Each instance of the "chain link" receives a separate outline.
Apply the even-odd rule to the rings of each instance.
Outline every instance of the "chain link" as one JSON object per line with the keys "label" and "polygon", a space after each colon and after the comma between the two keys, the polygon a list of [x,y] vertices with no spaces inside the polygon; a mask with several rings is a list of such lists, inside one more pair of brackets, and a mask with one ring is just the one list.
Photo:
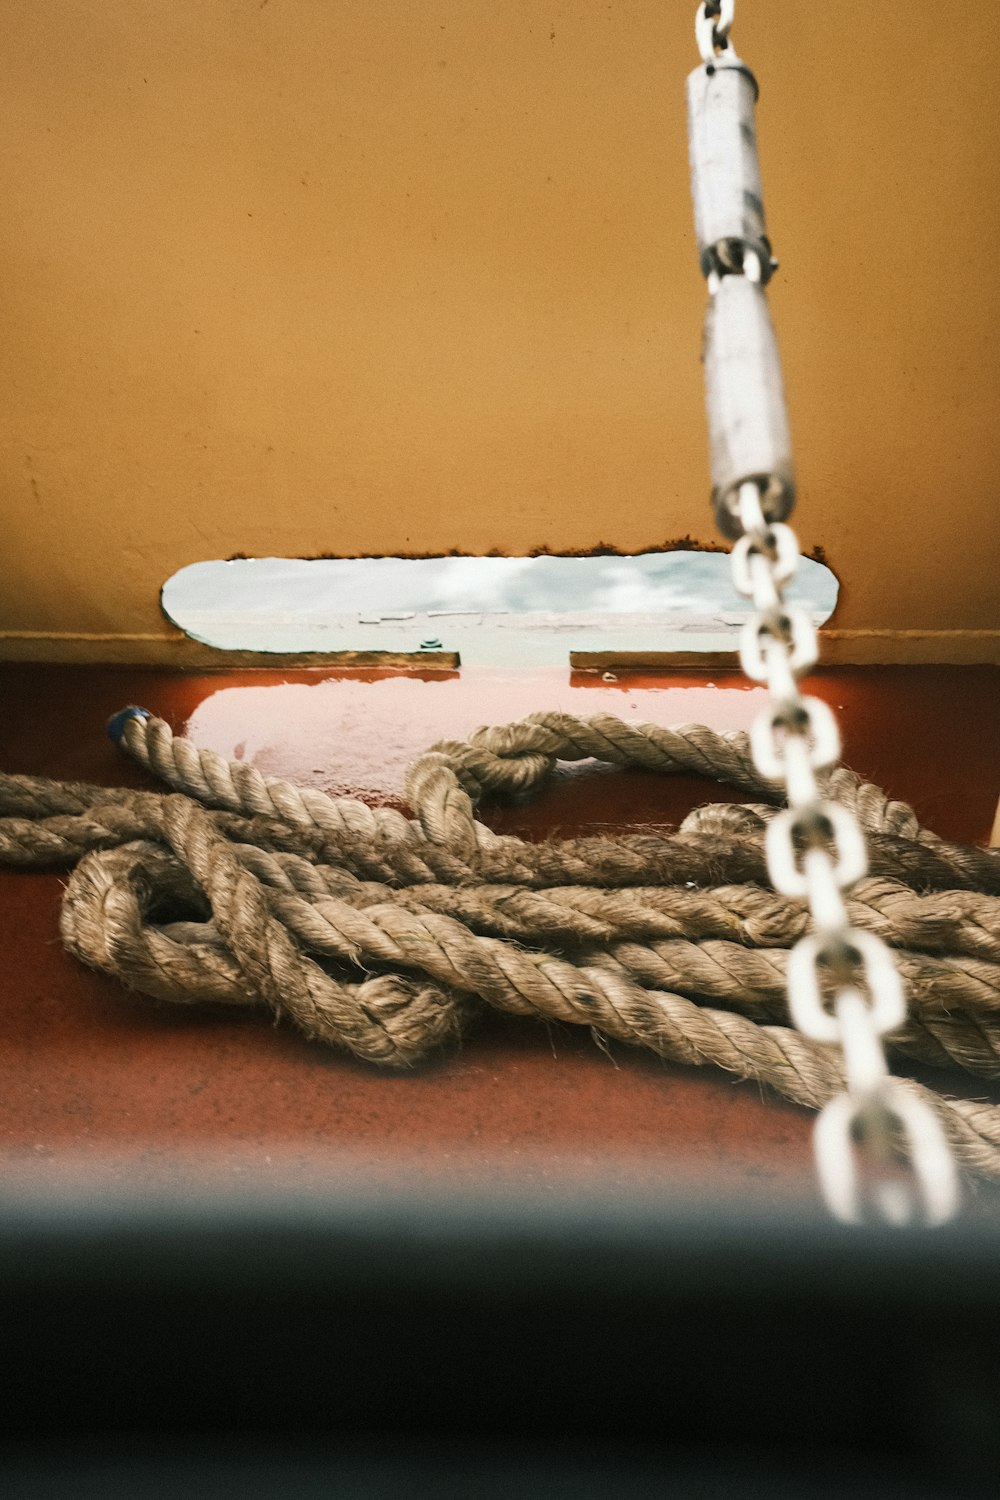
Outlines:
{"label": "chain link", "polygon": [[[818,1041],[834,1043],[843,1040],[841,1010],[849,997],[853,1007],[855,1034],[864,1019],[872,1040],[892,1031],[905,1021],[906,1007],[900,975],[885,944],[872,934],[855,928],[831,934],[813,933],[802,939],[791,952],[788,964],[789,1011],[802,1033]],[[826,1006],[822,995],[824,976],[829,981],[835,975],[836,992],[833,1014]],[[867,1003],[854,982],[861,976],[870,999]],[[845,1063],[849,1063],[845,1048]]]}
{"label": "chain link", "polygon": [[[832,1099],[818,1117],[814,1138],[818,1174],[826,1202],[836,1217],[855,1224],[871,1214],[888,1223],[902,1225],[912,1222],[918,1213],[930,1226],[945,1222],[955,1214],[958,1204],[954,1162],[938,1119],[922,1100],[906,1092],[899,1080],[884,1077],[880,1086],[866,1093],[844,1092]],[[910,1181],[884,1180],[858,1172],[857,1145],[859,1137],[872,1147],[880,1165],[888,1159],[893,1143],[909,1165]]]}
{"label": "chain link", "polygon": [[[768,824],[765,847],[769,874],[776,891],[794,898],[806,898],[812,907],[816,895],[826,908],[832,910],[831,884],[839,893],[865,874],[867,861],[864,842],[856,820],[847,809],[830,802],[815,800],[779,813]],[[800,863],[795,835],[808,844]]]}
{"label": "chain link", "polygon": [[[734,586],[754,607],[740,638],[740,661],[749,678],[767,684],[771,702],[750,727],[750,749],[757,770],[767,779],[783,785],[789,806],[768,824],[765,847],[768,872],[775,890],[808,902],[813,930],[792,949],[787,963],[789,1017],[807,1037],[841,1050],[846,1086],[820,1113],[815,1132],[817,1171],[827,1205],[836,1216],[851,1223],[872,1217],[891,1223],[940,1223],[953,1215],[958,1205],[957,1173],[940,1121],[929,1105],[888,1074],[882,1038],[905,1021],[906,1005],[902,981],[890,950],[877,935],[849,926],[843,893],[868,869],[864,837],[854,813],[822,797],[822,773],[839,763],[841,748],[836,720],[825,702],[800,694],[799,679],[817,663],[817,629],[806,611],[785,604],[784,593],[801,559],[793,528],[765,516],[764,501],[772,475],[748,479],[738,487],[739,536],[731,555]],[[727,51],[735,4],[705,2],[698,7],[695,24],[698,47],[709,74],[719,53]],[[753,254],[733,274],[759,281],[760,263]],[[708,270],[709,294],[718,295],[719,273]]]}
{"label": "chain link", "polygon": [[816,629],[810,617],[803,609],[787,606],[783,611],[758,613],[746,622],[741,633],[739,649],[741,664],[746,675],[754,681],[771,683],[776,697],[780,699],[793,695],[797,678],[812,668],[818,660],[818,643]]}
{"label": "chain link", "polygon": [[698,8],[695,23],[696,39],[703,62],[711,63],[719,52],[726,49],[728,45],[728,36],[734,20],[735,0],[706,0]]}

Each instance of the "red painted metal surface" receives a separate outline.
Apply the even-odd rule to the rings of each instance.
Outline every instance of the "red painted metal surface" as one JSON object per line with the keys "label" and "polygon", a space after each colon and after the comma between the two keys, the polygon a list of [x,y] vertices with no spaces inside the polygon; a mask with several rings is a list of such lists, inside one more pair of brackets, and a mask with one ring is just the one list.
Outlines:
{"label": "red painted metal surface", "polygon": [[[339,1171],[380,1172],[404,1164],[416,1172],[481,1176],[552,1188],[597,1171],[695,1183],[704,1191],[813,1197],[808,1114],[721,1074],[676,1068],[620,1046],[607,1056],[584,1031],[487,1016],[461,1048],[405,1075],[387,1075],[307,1043],[262,1015],[180,1010],[130,996],[69,958],[57,942],[58,874],[0,874],[0,964],[4,1041],[0,1054],[0,1156],[6,1176],[99,1163],[136,1179],[188,1172],[205,1152],[223,1172],[260,1177],[336,1159]],[[150,670],[0,667],[2,770],[136,786],[153,784],[105,739],[106,717],[129,701],[145,705],[201,744],[298,781],[386,804],[399,800],[404,766],[428,744],[553,705],[584,714],[601,710],[666,724],[699,720],[721,729],[748,726],[762,697],[735,674],[620,675],[614,682],[547,669],[517,674],[485,669],[453,675],[309,672],[179,675]],[[968,842],[987,839],[997,796],[996,744],[1000,738],[1000,669],[874,668],[818,672],[810,688],[835,706],[843,729],[846,763],[910,802],[936,832]],[[483,810],[493,826],[532,837],[676,823],[696,803],[739,795],[700,779],[566,768],[535,803]],[[951,1073],[933,1080],[951,1093],[1000,1098],[999,1091]],[[982,1191],[974,1211],[1000,1213],[1000,1193]]]}

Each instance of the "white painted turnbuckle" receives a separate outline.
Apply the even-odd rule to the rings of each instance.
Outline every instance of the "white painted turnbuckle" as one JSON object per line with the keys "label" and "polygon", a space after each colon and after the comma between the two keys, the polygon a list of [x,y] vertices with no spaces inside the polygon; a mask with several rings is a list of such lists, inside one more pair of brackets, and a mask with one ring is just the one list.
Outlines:
{"label": "white painted turnbuckle", "polygon": [[733,541],[744,534],[739,512],[739,488],[752,480],[758,488],[766,521],[782,522],[794,507],[795,489],[791,444],[778,349],[763,287],[744,275],[727,275],[719,280],[706,314],[704,356],[713,505],[720,530]]}
{"label": "white painted turnbuckle", "polygon": [[766,283],[775,268],[766,226],[755,126],[755,104],[759,93],[753,73],[730,50],[692,72],[687,81],[689,145],[694,218],[700,263],[705,277],[743,271],[748,257],[754,257],[759,281]]}

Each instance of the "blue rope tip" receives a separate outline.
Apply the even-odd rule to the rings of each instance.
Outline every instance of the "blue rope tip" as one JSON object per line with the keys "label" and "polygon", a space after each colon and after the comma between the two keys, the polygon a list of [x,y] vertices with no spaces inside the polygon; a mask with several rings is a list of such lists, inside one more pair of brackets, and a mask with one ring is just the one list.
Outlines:
{"label": "blue rope tip", "polygon": [[113,714],[107,723],[107,733],[116,746],[120,746],[122,742],[126,725],[131,719],[147,719],[153,716],[151,712],[141,707],[131,705]]}

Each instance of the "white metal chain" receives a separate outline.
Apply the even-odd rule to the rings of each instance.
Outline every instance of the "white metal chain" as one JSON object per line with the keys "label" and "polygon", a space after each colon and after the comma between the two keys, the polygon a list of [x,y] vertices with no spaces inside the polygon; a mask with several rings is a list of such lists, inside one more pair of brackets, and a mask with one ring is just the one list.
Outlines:
{"label": "white metal chain", "polygon": [[[800,693],[798,680],[815,666],[818,656],[816,630],[807,612],[785,603],[784,591],[801,560],[796,535],[781,519],[791,509],[792,495],[775,511],[773,477],[765,471],[734,485],[723,528],[738,536],[731,556],[735,587],[755,605],[740,639],[740,661],[749,678],[768,685],[771,701],[752,726],[749,745],[760,774],[784,786],[789,806],[770,821],[766,837],[767,869],[776,891],[808,901],[813,930],[793,948],[788,961],[788,1002],[791,1019],[804,1035],[841,1050],[846,1086],[820,1113],[814,1136],[818,1176],[827,1207],[841,1220],[940,1223],[952,1216],[958,1207],[957,1172],[939,1120],[931,1108],[888,1073],[882,1039],[905,1021],[906,1007],[902,982],[890,950],[876,935],[849,926],[843,892],[867,871],[867,856],[862,832],[853,812],[824,798],[820,777],[841,759],[836,719],[823,701]],[[701,3],[694,23],[703,66],[692,79],[703,92],[724,63],[752,78],[729,46],[735,3]],[[726,257],[702,254],[712,301],[728,274],[760,283],[760,257],[750,246],[733,257],[732,242],[748,241],[734,221]],[[749,369],[741,347],[740,382],[774,380],[773,370]],[[719,403],[730,426],[739,420],[731,401]],[[719,160],[714,148],[706,157],[707,171]],[[863,1171],[858,1162],[862,1149],[867,1160]],[[692,172],[699,171],[692,144]]]}
{"label": "white metal chain", "polygon": [[696,37],[703,62],[711,62],[719,50],[723,50],[727,44],[729,32],[734,20],[735,0],[706,0],[698,9],[695,23]]}

